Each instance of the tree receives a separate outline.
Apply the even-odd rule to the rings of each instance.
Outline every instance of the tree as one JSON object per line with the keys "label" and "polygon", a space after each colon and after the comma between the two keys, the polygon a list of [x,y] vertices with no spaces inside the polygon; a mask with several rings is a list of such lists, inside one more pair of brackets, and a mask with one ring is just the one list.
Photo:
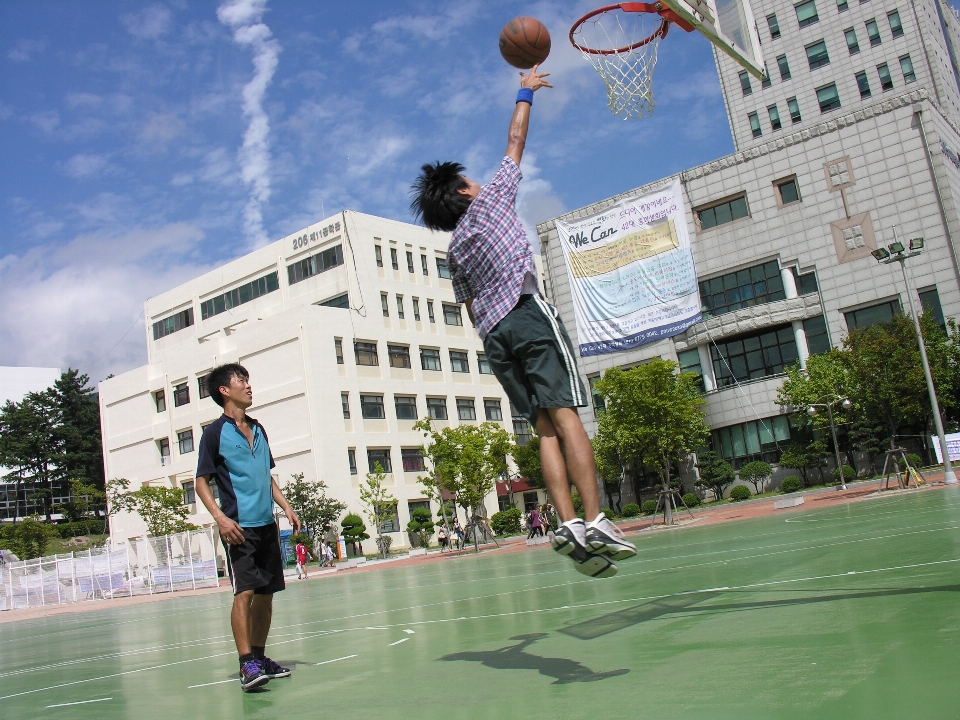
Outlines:
{"label": "tree", "polygon": [[363,554],[362,541],[370,538],[366,531],[366,527],[361,517],[351,512],[340,521],[341,531],[345,541],[349,543],[353,546],[355,555],[359,547],[359,554]]}
{"label": "tree", "polygon": [[601,413],[598,422],[598,430],[591,442],[593,447],[596,463],[598,476],[608,497],[610,505],[619,515],[623,481],[630,462],[621,454],[621,446],[617,438],[615,422],[609,421],[605,413]]}
{"label": "tree", "polygon": [[698,386],[698,376],[693,373],[678,372],[678,363],[657,359],[628,370],[610,368],[595,386],[595,391],[606,399],[606,408],[601,418],[609,428],[610,439],[620,456],[639,459],[643,464],[658,468],[664,489],[669,490],[673,463],[684,459],[710,437],[702,407],[704,400]]}
{"label": "tree", "polygon": [[327,485],[321,480],[311,482],[305,481],[303,473],[296,473],[291,475],[292,481],[283,488],[283,493],[292,508],[300,519],[302,526],[311,532],[315,543],[324,536],[335,524],[339,515],[347,508],[346,504],[326,495]]}
{"label": "tree", "polygon": [[755,489],[755,494],[760,494],[763,490],[766,480],[772,475],[772,468],[768,463],[761,461],[753,461],[743,466],[739,472],[739,477],[743,480],[752,484]]}
{"label": "tree", "polygon": [[72,522],[85,522],[89,530],[89,522],[96,513],[96,511],[105,509],[105,493],[93,485],[86,485],[75,479],[71,479],[69,483],[70,491],[70,498],[68,502],[55,508]]}
{"label": "tree", "polygon": [[137,491],[129,491],[129,481],[122,478],[109,480],[106,484],[106,492],[109,514],[115,514],[122,511],[132,512],[140,516],[146,522],[148,535],[157,537],[197,529],[197,526],[185,521],[190,509],[183,503],[184,491],[178,488],[142,486]]}
{"label": "tree", "polygon": [[407,530],[416,540],[418,545],[424,548],[428,548],[434,531],[435,525],[432,520],[432,513],[430,509],[421,507],[413,510],[412,517],[407,526]]}
{"label": "tree", "polygon": [[726,488],[735,481],[735,473],[733,467],[726,461],[721,458],[712,450],[698,451],[696,467],[699,474],[699,478],[696,484],[702,488],[712,491],[716,500],[722,499]]}
{"label": "tree", "polygon": [[518,474],[526,479],[531,486],[545,490],[546,486],[543,476],[540,459],[540,440],[539,436],[533,436],[523,445],[518,444],[515,437],[510,453],[517,467]]}
{"label": "tree", "polygon": [[56,432],[59,442],[59,456],[56,463],[66,477],[76,479],[100,489],[104,489],[104,467],[102,449],[100,411],[95,388],[88,386],[89,376],[71,368],[64,372],[49,391],[56,414]]}
{"label": "tree", "polygon": [[397,511],[397,500],[386,489],[384,485],[385,476],[382,465],[378,461],[374,467],[374,473],[367,473],[365,482],[360,485],[360,497],[365,513],[372,522],[376,531],[378,549],[382,557],[387,558],[392,538],[383,534],[383,525],[395,516]]}
{"label": "tree", "polygon": [[50,540],[57,534],[53,526],[47,523],[41,522],[37,517],[26,517],[20,523],[7,525],[0,528],[0,547],[10,550],[21,560],[42,557]]}
{"label": "tree", "polygon": [[5,477],[6,481],[16,483],[16,515],[20,515],[20,490],[24,485],[32,484],[37,500],[41,500],[48,522],[53,511],[52,502],[54,482],[63,479],[63,473],[57,462],[62,442],[57,431],[56,409],[52,394],[48,391],[28,393],[19,403],[8,401],[0,411],[0,465],[13,469]]}
{"label": "tree", "polygon": [[804,486],[810,486],[807,470],[815,468],[821,468],[821,479],[826,449],[825,445],[818,440],[805,446],[798,443],[791,444],[781,453],[780,466],[798,470],[801,475]]}

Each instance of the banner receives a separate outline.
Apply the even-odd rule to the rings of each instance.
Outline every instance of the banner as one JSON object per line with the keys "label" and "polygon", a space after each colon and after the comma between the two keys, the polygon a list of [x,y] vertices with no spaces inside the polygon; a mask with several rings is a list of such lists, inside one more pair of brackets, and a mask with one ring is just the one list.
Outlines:
{"label": "banner", "polygon": [[[947,444],[948,452],[951,463],[960,463],[960,433],[954,433],[950,434],[945,434],[945,439]],[[943,459],[942,451],[939,440],[936,436],[931,436],[931,441],[935,451],[938,464],[943,464]]]}
{"label": "banner", "polygon": [[571,287],[581,357],[622,351],[681,333],[702,318],[697,280],[687,227],[686,210],[678,176],[656,191],[621,201],[597,214],[570,222],[556,221]]}

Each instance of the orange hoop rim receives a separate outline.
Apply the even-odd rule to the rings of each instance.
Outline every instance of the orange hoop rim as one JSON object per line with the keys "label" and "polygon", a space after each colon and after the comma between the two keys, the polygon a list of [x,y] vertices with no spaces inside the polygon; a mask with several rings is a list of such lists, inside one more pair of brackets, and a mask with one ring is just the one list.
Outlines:
{"label": "orange hoop rim", "polygon": [[[652,3],[628,2],[608,5],[596,9],[586,14],[574,23],[569,33],[570,42],[577,49],[584,53],[595,55],[611,55],[623,53],[645,46],[655,39],[661,39],[667,35],[671,23],[676,24],[688,32],[694,30],[671,9],[660,2]],[[651,35],[644,39],[630,45],[613,49],[601,50],[586,47],[577,43],[574,38],[576,31],[588,20],[598,15],[617,9],[626,12],[639,12],[660,15],[661,23]]]}

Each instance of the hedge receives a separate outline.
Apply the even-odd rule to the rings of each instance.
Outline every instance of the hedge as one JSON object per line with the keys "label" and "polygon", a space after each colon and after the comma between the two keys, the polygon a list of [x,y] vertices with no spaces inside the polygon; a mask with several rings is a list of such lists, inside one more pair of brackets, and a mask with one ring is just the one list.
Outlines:
{"label": "hedge", "polygon": [[58,524],[54,526],[57,533],[60,537],[65,539],[73,537],[91,535],[102,535],[106,533],[106,521],[95,519],[87,522],[74,522]]}
{"label": "hedge", "polygon": [[700,499],[696,494],[692,493],[688,493],[683,495],[682,499],[685,505],[690,508],[698,506],[700,503]]}
{"label": "hedge", "polygon": [[642,503],[642,513],[645,515],[650,515],[655,513],[657,508],[657,500],[648,500]]}
{"label": "hedge", "polygon": [[743,485],[738,485],[731,489],[729,497],[732,501],[737,502],[749,499],[751,495],[750,489]]}
{"label": "hedge", "polygon": [[795,492],[801,489],[802,485],[800,478],[796,476],[788,476],[781,482],[781,491],[784,493],[790,493]]}
{"label": "hedge", "polygon": [[630,503],[622,507],[622,517],[634,517],[640,514],[641,510],[639,505],[635,503]]}
{"label": "hedge", "polygon": [[517,507],[513,507],[506,510],[495,513],[491,518],[491,524],[492,528],[497,535],[502,535],[517,534],[521,532],[521,511]]}

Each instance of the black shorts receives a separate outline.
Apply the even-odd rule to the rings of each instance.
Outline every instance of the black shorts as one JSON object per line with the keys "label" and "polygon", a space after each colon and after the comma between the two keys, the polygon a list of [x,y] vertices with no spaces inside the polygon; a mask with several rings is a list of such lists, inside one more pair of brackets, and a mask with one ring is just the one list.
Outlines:
{"label": "black shorts", "polygon": [[515,307],[488,334],[484,340],[484,347],[489,364],[515,408],[536,427],[538,408],[583,407],[587,405],[587,395],[578,374],[572,343],[556,310],[538,295],[523,295]]}
{"label": "black shorts", "polygon": [[285,590],[284,571],[278,528],[275,522],[268,525],[255,527],[243,527],[244,542],[238,545],[225,545],[230,560],[229,565],[231,583],[235,594],[254,589],[255,594],[271,594]]}

